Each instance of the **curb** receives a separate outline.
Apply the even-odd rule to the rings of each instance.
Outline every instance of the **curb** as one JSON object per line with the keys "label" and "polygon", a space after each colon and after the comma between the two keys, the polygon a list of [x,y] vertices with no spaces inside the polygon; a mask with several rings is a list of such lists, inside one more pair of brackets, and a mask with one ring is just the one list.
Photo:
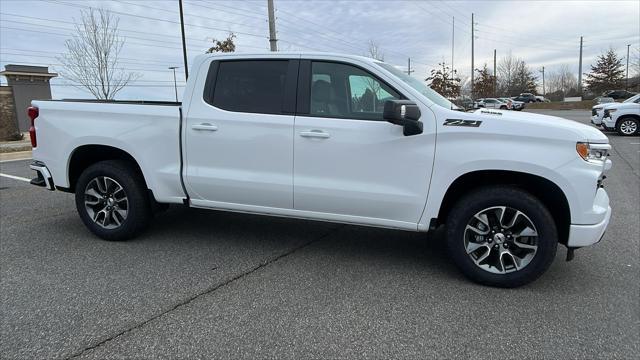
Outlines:
{"label": "curb", "polygon": [[28,151],[32,150],[31,143],[19,142],[17,143],[4,143],[0,144],[0,153],[8,153],[13,152]]}

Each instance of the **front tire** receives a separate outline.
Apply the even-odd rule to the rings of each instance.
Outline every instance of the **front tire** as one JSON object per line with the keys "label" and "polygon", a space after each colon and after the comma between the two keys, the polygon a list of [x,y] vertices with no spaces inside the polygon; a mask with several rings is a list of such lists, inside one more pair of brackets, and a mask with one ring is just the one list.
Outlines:
{"label": "front tire", "polygon": [[80,175],[75,188],[75,199],[77,211],[86,227],[97,236],[105,240],[114,241],[122,241],[130,239],[136,236],[148,226],[152,213],[144,179],[134,165],[126,161],[116,160],[100,161],[90,166]]}
{"label": "front tire", "polygon": [[460,199],[452,208],[447,219],[447,244],[449,255],[465,276],[478,283],[491,286],[511,288],[521,286],[536,280],[548,269],[555,257],[558,239],[555,222],[546,207],[536,198],[527,192],[512,186],[492,186],[478,189]]}
{"label": "front tire", "polygon": [[640,121],[634,118],[630,117],[621,117],[616,124],[615,130],[622,136],[631,136],[640,133]]}

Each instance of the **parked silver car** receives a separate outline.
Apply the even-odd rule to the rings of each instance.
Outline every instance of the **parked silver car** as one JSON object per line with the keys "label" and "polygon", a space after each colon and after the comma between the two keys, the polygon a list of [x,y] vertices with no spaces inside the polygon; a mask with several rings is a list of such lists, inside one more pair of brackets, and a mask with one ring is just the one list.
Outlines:
{"label": "parked silver car", "polygon": [[481,108],[486,108],[501,109],[505,110],[509,109],[509,107],[508,103],[495,98],[485,98],[481,99],[477,99],[476,102],[476,107]]}
{"label": "parked silver car", "polygon": [[[508,109],[519,111],[523,109],[525,107],[525,103],[520,101],[518,101],[508,98],[499,98],[497,99],[503,102],[508,104]],[[509,103],[511,103],[511,106],[509,106]]]}

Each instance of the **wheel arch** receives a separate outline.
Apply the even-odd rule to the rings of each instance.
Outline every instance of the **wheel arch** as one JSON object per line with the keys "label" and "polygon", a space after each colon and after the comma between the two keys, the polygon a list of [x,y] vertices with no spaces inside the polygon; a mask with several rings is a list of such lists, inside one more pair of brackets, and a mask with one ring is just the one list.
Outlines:
{"label": "wheel arch", "polygon": [[640,115],[631,113],[629,114],[620,115],[616,121],[615,127],[617,127],[620,123],[620,122],[626,118],[631,118],[636,120],[640,122]]}
{"label": "wheel arch", "polygon": [[148,187],[144,174],[139,164],[133,156],[126,151],[119,148],[107,145],[96,144],[80,145],[73,150],[69,158],[68,168],[67,172],[69,183],[69,192],[75,192],[75,187],[78,179],[84,170],[90,166],[101,161],[110,160],[123,160],[131,163],[140,174],[145,182],[145,186]]}
{"label": "wheel arch", "polygon": [[556,224],[558,231],[558,239],[561,244],[567,244],[571,222],[570,207],[566,196],[560,187],[552,181],[540,176],[521,172],[504,170],[481,170],[467,173],[460,176],[448,187],[440,207],[436,223],[439,224],[444,224],[450,211],[455,203],[463,196],[471,191],[481,187],[495,185],[514,185],[530,193],[541,201],[550,212]]}

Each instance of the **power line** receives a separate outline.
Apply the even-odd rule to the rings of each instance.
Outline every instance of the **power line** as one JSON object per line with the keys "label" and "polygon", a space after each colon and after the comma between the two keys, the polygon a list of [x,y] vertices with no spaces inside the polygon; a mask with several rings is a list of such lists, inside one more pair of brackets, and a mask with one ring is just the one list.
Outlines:
{"label": "power line", "polygon": [[[176,21],[165,19],[152,17],[121,12],[109,9],[109,12],[120,15],[151,20],[165,22],[179,25],[181,23]],[[77,4],[70,4],[65,2],[52,0],[40,0],[42,1],[71,7],[78,8],[93,9],[93,7],[85,5]],[[213,30],[227,32],[231,30],[200,25],[192,24],[185,23],[185,26],[188,26]],[[261,38],[265,38],[265,36],[257,34],[245,32],[237,31],[233,30],[234,33],[249,36]]]}
{"label": "power line", "polygon": [[[118,59],[135,61],[136,63],[132,62],[131,64],[141,65],[145,65],[160,66],[165,67],[174,62],[168,61],[146,60],[148,59],[143,60],[136,58],[119,57]],[[39,50],[21,49],[9,48],[0,48],[0,51],[16,51],[25,52],[29,54],[20,54],[18,55],[32,56],[32,53],[37,53],[54,54],[59,56],[63,54],[62,52],[49,51]]]}
{"label": "power line", "polygon": [[[41,18],[37,17],[30,16],[26,16],[4,12],[0,12],[0,15],[5,15],[17,17],[22,18],[32,19],[45,22],[51,22],[68,24],[77,25],[77,23],[69,21],[58,20]],[[163,34],[148,32],[126,29],[118,28],[118,32],[133,33],[148,35],[176,38],[180,38],[179,36],[167,34]],[[203,39],[190,38],[186,38],[192,41],[209,42]],[[23,23],[35,26],[47,26],[41,24],[31,23]],[[19,22],[14,20],[6,20],[6,19],[2,21],[13,22]],[[161,41],[156,39],[146,39],[144,40],[157,41]],[[72,29],[65,28],[65,30],[76,30]]]}
{"label": "power line", "polygon": [[[60,36],[69,37],[69,34],[58,33],[47,31],[41,31],[28,29],[18,28],[12,27],[0,26],[0,28],[11,30],[15,30],[22,31],[31,32],[50,35],[55,35]],[[126,43],[134,45],[153,47],[160,48],[165,48],[175,50],[175,47],[171,47],[159,45],[154,45],[129,41]]]}
{"label": "power line", "polygon": [[[187,14],[185,11],[185,15],[187,15],[191,18],[200,18],[209,21],[221,22],[239,26],[250,27],[252,26],[250,25],[236,22],[232,22],[227,20],[222,20],[205,16],[191,14]],[[137,3],[119,0],[109,0],[114,2],[141,7],[147,9],[152,9],[156,10],[170,13],[175,15],[175,11],[166,9],[167,8],[161,8],[152,6],[139,4]]]}

